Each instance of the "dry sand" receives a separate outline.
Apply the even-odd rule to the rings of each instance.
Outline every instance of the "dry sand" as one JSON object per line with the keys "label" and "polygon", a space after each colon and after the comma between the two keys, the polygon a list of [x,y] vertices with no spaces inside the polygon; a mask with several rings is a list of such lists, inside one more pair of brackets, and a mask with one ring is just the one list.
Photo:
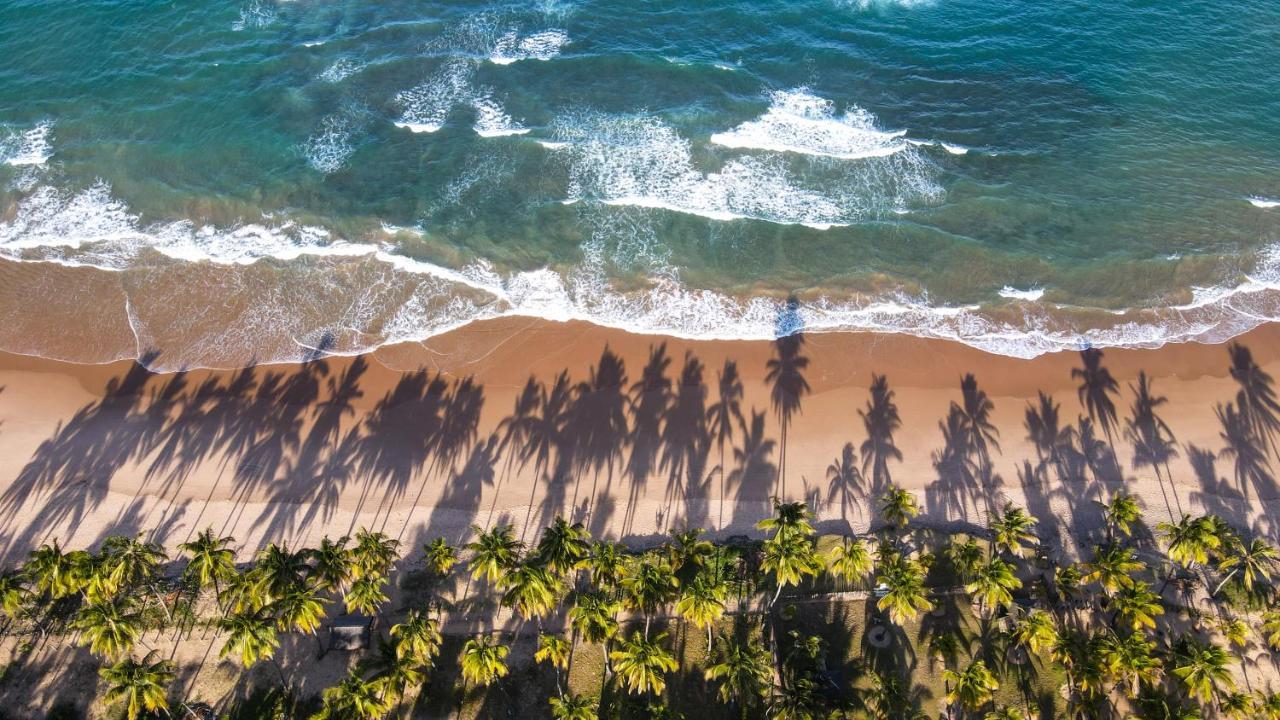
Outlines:
{"label": "dry sand", "polygon": [[[992,355],[953,343],[890,335],[818,334],[804,337],[809,393],[802,396],[787,433],[785,485],[772,475],[782,448],[757,453],[744,474],[733,453],[744,441],[740,430],[725,451],[728,476],[722,501],[719,449],[689,447],[698,405],[718,402],[717,375],[727,359],[736,361],[744,382],[742,413],[765,412],[765,436],[777,442],[781,428],[772,404],[766,365],[777,349],[768,342],[702,342],[635,335],[584,324],[510,319],[476,324],[423,343],[392,346],[362,358],[328,358],[319,366],[267,366],[249,372],[195,371],[182,375],[149,375],[129,363],[83,366],[10,355],[0,357],[0,549],[8,564],[55,537],[65,546],[91,546],[110,534],[146,532],[172,548],[206,526],[237,537],[244,557],[271,539],[306,544],[362,526],[383,528],[412,547],[441,534],[453,542],[466,540],[469,526],[505,519],[531,534],[557,513],[583,518],[594,531],[640,544],[690,524],[723,535],[750,533],[774,493],[811,500],[827,529],[865,530],[874,517],[864,489],[831,498],[828,469],[848,441],[858,446],[866,437],[858,412],[867,402],[872,373],[887,374],[903,423],[895,437],[904,459],[890,466],[894,481],[921,495],[928,524],[985,524],[987,511],[1009,499],[1036,514],[1050,543],[1073,554],[1071,539],[1100,520],[1095,501],[1111,491],[1088,479],[1062,480],[1051,470],[1028,482],[1022,464],[1037,457],[1024,426],[1025,409],[1042,390],[1060,404],[1063,425],[1084,414],[1071,373],[1080,355],[1066,352],[1027,361]],[[1114,448],[1129,488],[1143,497],[1152,524],[1180,511],[1214,511],[1276,540],[1277,492],[1266,482],[1240,496],[1230,458],[1219,457],[1215,472],[1196,471],[1189,459],[1193,447],[1220,454],[1224,446],[1215,406],[1236,397],[1226,345],[1184,344],[1153,350],[1107,350],[1104,363],[1121,384],[1120,417],[1126,418],[1136,376],[1145,369],[1168,402],[1158,409],[1177,439],[1178,456],[1169,463],[1172,488],[1148,468],[1132,468],[1133,446],[1117,435]],[[607,382],[589,397],[594,419],[571,421],[565,434],[591,449],[561,472],[538,473],[536,459],[523,464],[500,440],[521,389],[531,377],[551,387],[561,371],[575,384],[598,375],[606,347],[624,364],[626,383]],[[990,481],[967,489],[940,479],[933,458],[945,445],[939,423],[960,395],[960,377],[971,371],[991,398],[1000,444]],[[633,456],[634,410],[626,410],[627,433],[611,431],[609,411],[640,377],[653,348],[664,343],[679,410],[648,471],[637,470]],[[1264,370],[1280,376],[1280,327],[1266,326],[1240,338]],[[689,357],[701,362],[703,389],[679,380]],[[452,408],[440,415],[432,403],[453,398]],[[443,430],[431,433],[432,417],[442,417]],[[446,438],[427,449],[423,438]]]}

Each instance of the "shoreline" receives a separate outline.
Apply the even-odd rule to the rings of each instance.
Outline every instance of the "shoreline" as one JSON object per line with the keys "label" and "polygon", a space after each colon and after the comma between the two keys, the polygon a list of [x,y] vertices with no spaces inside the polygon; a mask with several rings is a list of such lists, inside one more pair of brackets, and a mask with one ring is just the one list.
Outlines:
{"label": "shoreline", "polygon": [[[1106,349],[1103,361],[1122,388],[1116,405],[1123,422],[1140,369],[1154,379],[1154,392],[1169,399],[1158,411],[1173,429],[1178,455],[1170,461],[1171,488],[1149,468],[1132,468],[1133,446],[1116,433],[1114,448],[1123,481],[1064,481],[1051,466],[1028,473],[1023,461],[1038,461],[1023,424],[1028,405],[1043,390],[1059,405],[1060,427],[1084,415],[1070,371],[1081,365],[1078,353],[1057,353],[1026,360],[990,354],[958,343],[891,334],[823,333],[803,335],[805,393],[787,430],[785,483],[774,474],[782,452],[779,424],[765,375],[776,343],[755,341],[694,341],[632,334],[583,323],[509,319],[483,321],[420,343],[396,345],[364,356],[326,358],[321,366],[266,365],[246,371],[197,371],[151,375],[127,360],[104,365],[75,365],[14,354],[0,357],[0,501],[10,519],[0,525],[4,562],[15,562],[34,546],[56,537],[66,546],[92,546],[107,535],[148,530],[170,548],[206,525],[239,538],[243,557],[267,541],[310,543],[364,526],[380,527],[414,547],[439,535],[464,543],[470,525],[509,521],[528,537],[558,513],[582,518],[593,531],[641,545],[684,525],[707,527],[716,537],[751,533],[775,493],[815,503],[820,524],[863,532],[874,518],[867,485],[833,493],[827,472],[849,441],[856,447],[867,437],[857,412],[866,405],[872,372],[886,373],[903,421],[894,438],[904,460],[890,464],[893,480],[919,495],[926,525],[962,528],[985,525],[985,513],[1007,500],[1029,508],[1053,548],[1075,555],[1072,537],[1101,520],[1094,504],[1122,484],[1142,498],[1150,525],[1180,512],[1212,511],[1274,539],[1280,500],[1273,483],[1239,492],[1230,459],[1218,456],[1212,475],[1190,461],[1194,449],[1220,455],[1224,444],[1215,407],[1236,397],[1226,345],[1189,343],[1152,350]],[[596,376],[598,385],[581,407],[614,428],[561,416],[563,435],[577,438],[577,458],[536,473],[536,457],[522,465],[502,440],[518,396],[532,375],[550,394],[561,372],[571,386]],[[969,371],[992,400],[1000,448],[988,479],[948,479],[934,462],[947,449],[939,426],[960,396],[960,377]],[[743,381],[742,413],[750,426],[753,408],[764,414],[755,451],[740,463],[741,430],[726,445],[723,511],[719,448],[695,418],[718,400],[717,374],[728,359],[736,362]],[[673,398],[645,452],[636,461],[637,423],[632,390],[654,347],[665,343]],[[1280,376],[1280,325],[1266,325],[1238,338],[1264,372]],[[626,381],[600,363],[606,346],[623,367]],[[625,433],[609,412],[623,407]],[[553,466],[559,454],[550,446],[545,453]]]}

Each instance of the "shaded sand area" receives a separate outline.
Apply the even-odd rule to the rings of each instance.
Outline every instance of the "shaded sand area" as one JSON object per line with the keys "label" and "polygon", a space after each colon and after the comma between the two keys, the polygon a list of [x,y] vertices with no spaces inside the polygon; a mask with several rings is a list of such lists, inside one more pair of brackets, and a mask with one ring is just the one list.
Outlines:
{"label": "shaded sand area", "polygon": [[[476,324],[422,343],[389,347],[368,356],[248,369],[153,375],[133,363],[79,366],[10,355],[0,357],[0,543],[6,563],[54,537],[69,547],[91,546],[108,535],[144,531],[171,549],[205,526],[238,538],[245,558],[268,540],[310,544],[363,527],[383,529],[412,548],[441,534],[453,543],[467,540],[470,525],[506,519],[529,539],[558,513],[584,520],[593,533],[644,545],[676,528],[705,527],[718,537],[753,533],[774,494],[810,501],[823,529],[863,531],[876,521],[873,499],[890,480],[918,493],[924,505],[923,524],[961,529],[985,525],[989,511],[1010,500],[1037,516],[1048,548],[1076,556],[1071,537],[1102,523],[1097,501],[1123,485],[1143,498],[1149,524],[1182,512],[1215,512],[1274,541],[1280,511],[1266,447],[1239,447],[1253,436],[1232,429],[1238,390],[1228,346],[1189,344],[1154,350],[1107,350],[1100,362],[1120,384],[1110,442],[1100,417],[1090,430],[1079,425],[1089,414],[1077,392],[1081,354],[1063,353],[1026,361],[983,353],[954,343],[885,335],[817,334],[780,342],[702,342],[634,335],[584,324],[506,319]],[[1266,326],[1238,339],[1252,357],[1235,356],[1254,398],[1262,391],[1258,373],[1280,374],[1280,327]],[[965,403],[960,380],[968,372],[992,403],[987,446],[956,431]],[[873,374],[884,374],[902,423],[896,429],[871,407]],[[1149,376],[1152,396],[1167,397],[1129,428],[1140,370]],[[742,395],[723,379],[736,367]]]}

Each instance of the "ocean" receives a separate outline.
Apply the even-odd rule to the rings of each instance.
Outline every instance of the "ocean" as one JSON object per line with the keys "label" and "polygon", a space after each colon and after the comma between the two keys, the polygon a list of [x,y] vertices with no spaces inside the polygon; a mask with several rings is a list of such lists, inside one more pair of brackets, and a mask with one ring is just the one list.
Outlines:
{"label": "ocean", "polygon": [[463,2],[360,0],[101,1],[10,0],[0,5],[0,335],[0,350],[92,363],[155,353],[154,368],[223,367],[295,359],[318,347],[345,354],[426,338],[487,318],[529,315],[690,338],[772,338],[780,332],[898,332],[953,339],[996,353],[1026,357],[1061,349],[1225,340],[1280,314],[1280,3],[1265,1],[766,0]]}

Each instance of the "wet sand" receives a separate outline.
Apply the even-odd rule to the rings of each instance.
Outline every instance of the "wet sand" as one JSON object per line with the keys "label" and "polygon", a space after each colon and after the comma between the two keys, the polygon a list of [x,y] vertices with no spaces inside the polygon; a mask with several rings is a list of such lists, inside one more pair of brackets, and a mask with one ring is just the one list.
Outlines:
{"label": "wet sand", "polygon": [[[1215,407],[1237,396],[1226,345],[1181,344],[1154,350],[1106,350],[1103,362],[1121,385],[1116,405],[1123,426],[1140,369],[1154,379],[1154,392],[1169,399],[1156,410],[1177,439],[1167,482],[1150,467],[1133,467],[1133,446],[1118,429],[1112,445],[1124,479],[1038,466],[1036,447],[1027,439],[1026,410],[1042,390],[1057,403],[1062,427],[1085,415],[1071,371],[1082,363],[1078,353],[1058,353],[1027,361],[992,355],[957,344],[902,336],[836,333],[806,335],[798,353],[809,359],[802,374],[811,391],[798,397],[786,434],[784,478],[774,471],[782,459],[782,433],[766,365],[779,349],[774,343],[689,341],[631,334],[584,324],[505,318],[476,324],[425,342],[388,347],[361,358],[329,357],[320,363],[264,366],[241,372],[212,371],[151,375],[131,363],[76,365],[13,355],[0,356],[0,549],[7,563],[55,537],[65,546],[91,546],[109,534],[145,532],[172,547],[206,526],[236,537],[245,556],[272,539],[306,544],[362,526],[383,528],[412,547],[438,536],[464,542],[470,525],[512,522],[528,539],[557,513],[580,518],[595,532],[639,544],[686,525],[703,527],[718,535],[750,534],[775,494],[811,501],[824,528],[865,531],[874,520],[873,477],[851,486],[832,482],[829,471],[847,442],[859,447],[867,437],[861,418],[873,372],[887,375],[903,423],[893,437],[904,458],[889,464],[892,480],[917,493],[926,507],[921,522],[958,528],[985,524],[988,511],[1008,500],[1031,509],[1052,547],[1075,554],[1074,539],[1101,522],[1096,503],[1122,484],[1142,497],[1150,524],[1176,513],[1214,511],[1275,540],[1280,496],[1269,477],[1246,483],[1242,494]],[[942,424],[967,372],[994,403],[991,419],[1000,436],[988,477],[963,478],[936,466],[946,444]],[[538,444],[518,435],[506,443],[516,400],[531,377],[550,395],[561,372],[571,386],[595,380],[590,390],[568,392],[573,412],[555,413],[559,435],[542,462],[517,451]],[[700,418],[719,398],[716,380],[726,361],[735,361],[743,380],[742,413],[750,426],[754,410],[764,415],[750,442],[738,428],[722,453]],[[671,408],[646,424],[657,393],[633,393],[654,348],[665,344]],[[1265,372],[1280,377],[1280,326],[1265,326],[1239,338]],[[1212,469],[1203,450],[1218,456]]]}

